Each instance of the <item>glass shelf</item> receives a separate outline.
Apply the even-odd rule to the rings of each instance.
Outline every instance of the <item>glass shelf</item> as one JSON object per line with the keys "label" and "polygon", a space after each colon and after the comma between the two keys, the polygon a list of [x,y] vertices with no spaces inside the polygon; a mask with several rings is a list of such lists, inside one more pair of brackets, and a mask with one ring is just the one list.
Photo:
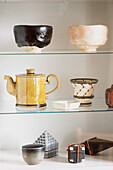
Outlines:
{"label": "glass shelf", "polygon": [[[79,2],[96,2],[94,1],[99,2],[113,2],[112,0],[71,0],[68,2],[76,2],[74,3]],[[14,2],[18,3],[17,2],[19,3],[23,2],[21,3],[30,3],[31,1],[31,0],[0,0],[0,3],[7,3]],[[34,3],[45,2],[50,2],[55,3],[53,2],[59,3],[64,2],[64,4],[66,0],[32,0],[32,2],[32,3],[36,2]]]}
{"label": "glass shelf", "polygon": [[[88,112],[86,113],[91,112],[106,112],[113,111],[113,107],[111,110],[111,108],[109,109],[105,103],[104,99],[100,98],[97,98],[93,99],[92,105],[88,106],[80,106],[79,109],[75,110],[62,110],[54,109],[52,103],[52,102],[56,100],[47,100],[47,107],[40,110],[35,111],[33,110],[28,111],[24,110],[18,111],[16,110],[14,102],[9,101],[5,102],[7,101],[1,101],[0,104],[0,113],[1,115],[8,114],[41,114],[46,113],[44,114],[52,113],[50,114],[58,113],[56,114],[63,113],[61,114],[70,113],[77,113]],[[64,99],[67,100],[75,100],[73,99]],[[58,100],[63,100],[61,99],[60,99]]]}
{"label": "glass shelf", "polygon": [[90,52],[86,53],[88,52],[77,51],[73,50],[69,51],[71,50],[53,50],[55,51],[51,50],[47,51],[43,51],[40,53],[36,52],[38,53],[34,53],[26,52],[20,50],[18,53],[18,51],[8,52],[0,52],[0,56],[9,55],[21,55],[19,56],[24,55],[28,55],[26,56],[31,55],[40,55],[38,56],[43,55],[70,55],[83,54],[87,54],[85,55],[91,54],[95,54],[93,55],[100,54],[113,54],[113,51],[104,51]]}

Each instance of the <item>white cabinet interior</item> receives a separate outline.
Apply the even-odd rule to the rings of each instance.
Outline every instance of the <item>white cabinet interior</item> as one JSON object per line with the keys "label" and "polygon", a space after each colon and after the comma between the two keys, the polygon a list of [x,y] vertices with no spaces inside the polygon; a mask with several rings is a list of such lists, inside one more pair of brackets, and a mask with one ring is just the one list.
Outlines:
{"label": "white cabinet interior", "polygon": [[[56,1],[49,3],[45,0],[45,2],[36,3],[32,3],[34,1],[29,1],[30,3],[23,3],[23,1],[19,3],[0,3],[0,17],[1,39],[0,50],[1,52],[8,51],[22,51],[22,49],[17,47],[16,43],[14,41],[13,30],[13,26],[17,24],[48,24],[53,26],[54,30],[53,36],[51,44],[47,48],[47,50],[55,50],[59,51],[63,49],[64,51],[73,50],[80,50],[76,47],[71,45],[69,41],[69,36],[68,29],[69,25],[84,24],[103,24],[108,25],[109,30],[108,43],[99,49],[103,51],[113,51],[113,22],[112,17],[113,5],[112,0],[108,1],[106,0],[96,1],[92,0],[87,2],[83,0],[78,2],[62,1],[58,3]],[[49,97],[50,99],[55,98],[55,99],[62,98],[72,98],[73,94],[73,88],[69,80],[76,77],[90,77],[97,78],[99,81],[95,89],[95,97],[104,97],[106,88],[110,87],[113,82],[112,74],[113,70],[112,68],[113,54],[83,54],[67,55],[63,54],[57,55],[19,55],[0,55],[0,100],[4,101],[4,107],[7,106],[7,102],[11,101],[14,107],[15,103],[15,99],[6,92],[6,84],[4,80],[4,75],[7,74],[15,77],[15,74],[24,73],[26,68],[35,68],[36,72],[48,74],[52,73],[56,74],[60,78],[61,84],[59,89]],[[88,133],[87,138],[95,136],[108,138],[107,133],[112,133],[113,125],[112,121],[113,117],[112,112],[102,113],[97,112],[92,114],[88,113],[66,114],[54,114],[49,115],[45,114],[35,115],[9,115],[5,116],[1,115],[0,120],[0,144],[2,149],[20,148],[20,146],[26,143],[33,142],[44,130],[48,130],[60,142],[60,147],[64,146],[65,147],[70,143],[75,142],[79,142],[85,139],[82,134]],[[80,137],[78,141],[78,136]]]}

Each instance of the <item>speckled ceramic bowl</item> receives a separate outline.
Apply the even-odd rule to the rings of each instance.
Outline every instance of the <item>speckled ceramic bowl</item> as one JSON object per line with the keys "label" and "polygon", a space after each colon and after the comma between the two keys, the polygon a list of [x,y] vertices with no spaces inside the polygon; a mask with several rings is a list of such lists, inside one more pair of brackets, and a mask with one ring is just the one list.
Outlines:
{"label": "speckled ceramic bowl", "polygon": [[33,50],[35,51],[45,47],[50,44],[52,36],[53,29],[52,26],[46,25],[18,25],[14,26],[14,33],[16,44],[17,42],[18,47],[22,47],[25,48],[26,51],[33,51]]}
{"label": "speckled ceramic bowl", "polygon": [[72,25],[69,27],[70,39],[71,44],[78,46],[83,52],[96,52],[96,49],[101,46],[102,46],[106,43],[108,36],[108,27],[104,25]]}
{"label": "speckled ceramic bowl", "polygon": [[35,144],[28,144],[30,145],[26,145],[22,146],[22,155],[25,162],[30,165],[37,165],[38,164],[43,160],[44,156],[44,146],[43,145]]}

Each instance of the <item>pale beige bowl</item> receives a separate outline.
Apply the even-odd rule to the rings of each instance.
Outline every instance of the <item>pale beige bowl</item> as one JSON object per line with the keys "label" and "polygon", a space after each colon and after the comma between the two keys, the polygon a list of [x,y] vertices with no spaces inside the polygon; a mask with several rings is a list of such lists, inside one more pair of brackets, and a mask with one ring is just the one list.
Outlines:
{"label": "pale beige bowl", "polygon": [[108,35],[108,27],[104,25],[88,25],[90,26],[86,25],[71,25],[70,27],[69,25],[70,40],[71,44],[75,45],[81,49],[82,51],[87,52],[96,52],[96,49],[101,46],[102,46],[106,43]]}

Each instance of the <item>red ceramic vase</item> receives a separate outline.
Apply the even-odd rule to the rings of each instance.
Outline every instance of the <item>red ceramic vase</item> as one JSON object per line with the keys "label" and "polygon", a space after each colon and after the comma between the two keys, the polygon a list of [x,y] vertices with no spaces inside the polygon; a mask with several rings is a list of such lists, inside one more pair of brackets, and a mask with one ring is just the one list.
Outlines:
{"label": "red ceramic vase", "polygon": [[111,88],[106,89],[105,93],[105,97],[106,103],[107,104],[109,108],[113,108],[113,85],[112,83]]}

